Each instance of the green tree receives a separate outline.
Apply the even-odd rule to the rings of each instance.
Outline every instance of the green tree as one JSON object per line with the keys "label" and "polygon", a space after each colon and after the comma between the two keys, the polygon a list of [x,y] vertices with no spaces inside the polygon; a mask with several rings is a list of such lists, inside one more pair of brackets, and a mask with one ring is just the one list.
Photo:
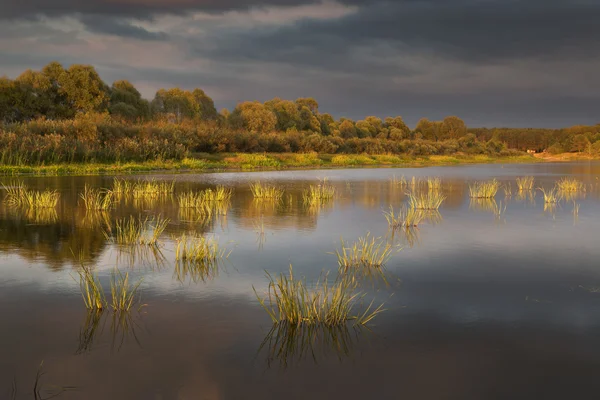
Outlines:
{"label": "green tree", "polygon": [[142,97],[138,90],[129,81],[121,80],[113,83],[110,93],[110,99],[109,112],[112,114],[131,121],[139,119],[145,119],[149,117],[150,113],[150,109],[148,101],[142,98]]}
{"label": "green tree", "polygon": [[193,118],[199,115],[199,107],[193,94],[188,91],[183,90],[179,88],[172,88],[167,90],[163,89],[158,90],[151,104],[152,111],[156,114],[161,115],[172,115],[178,122],[186,118]]}
{"label": "green tree", "polygon": [[93,66],[86,65],[73,64],[57,78],[60,86],[59,92],[65,95],[70,107],[77,112],[84,113],[94,111],[102,111],[106,109],[108,101],[108,87],[101,79]]}
{"label": "green tree", "polygon": [[340,136],[345,139],[357,137],[357,131],[355,127],[355,125],[351,120],[345,119],[339,124],[339,128]]}
{"label": "green tree", "polygon": [[265,106],[271,110],[275,115],[277,119],[276,129],[280,131],[286,131],[289,129],[302,129],[302,122],[297,104],[291,101],[278,98],[275,98],[266,102]]}
{"label": "green tree", "polygon": [[319,106],[317,101],[313,98],[298,98],[296,101],[297,106],[298,104],[298,109],[302,109],[303,107],[307,107],[315,117],[319,112]]}
{"label": "green tree", "polygon": [[410,128],[408,127],[400,116],[395,117],[389,117],[385,118],[385,125],[389,130],[389,138],[393,140],[399,140],[408,139],[410,136]]}
{"label": "green tree", "polygon": [[232,127],[245,129],[253,133],[266,133],[275,130],[277,122],[277,118],[273,112],[265,105],[257,101],[239,103],[230,115],[228,119]]}
{"label": "green tree", "polygon": [[455,116],[451,116],[444,118],[441,124],[440,132],[441,134],[438,138],[443,140],[448,139],[459,139],[467,134],[467,128],[463,120]]}
{"label": "green tree", "polygon": [[213,120],[217,119],[217,111],[215,107],[214,102],[203,90],[197,88],[193,90],[192,94],[194,98],[197,105],[199,115],[197,116],[203,120]]}

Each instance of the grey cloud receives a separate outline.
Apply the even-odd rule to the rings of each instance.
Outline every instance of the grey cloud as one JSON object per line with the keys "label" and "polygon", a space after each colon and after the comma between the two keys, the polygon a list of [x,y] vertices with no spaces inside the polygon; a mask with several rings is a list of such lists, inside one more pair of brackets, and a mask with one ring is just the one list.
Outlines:
{"label": "grey cloud", "polygon": [[84,25],[88,31],[96,33],[113,35],[143,40],[165,40],[169,37],[165,32],[151,32],[141,27],[135,26],[128,22],[112,17],[113,18],[100,15],[82,15],[79,19]]}

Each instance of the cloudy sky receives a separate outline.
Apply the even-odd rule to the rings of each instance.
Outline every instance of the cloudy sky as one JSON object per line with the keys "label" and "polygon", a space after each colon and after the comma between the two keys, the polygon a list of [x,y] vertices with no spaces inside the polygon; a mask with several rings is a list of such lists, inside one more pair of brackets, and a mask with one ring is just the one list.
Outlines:
{"label": "cloudy sky", "polygon": [[550,127],[600,123],[600,0],[137,0],[0,0],[0,75],[15,77],[26,68],[38,69],[50,61],[93,64],[107,82],[127,78],[149,99],[159,87],[202,88],[214,99],[218,108],[232,108],[238,101],[315,96],[322,111],[358,119],[368,115],[401,115],[412,127],[421,116],[439,120],[448,115],[459,115],[471,126],[537,126]]}

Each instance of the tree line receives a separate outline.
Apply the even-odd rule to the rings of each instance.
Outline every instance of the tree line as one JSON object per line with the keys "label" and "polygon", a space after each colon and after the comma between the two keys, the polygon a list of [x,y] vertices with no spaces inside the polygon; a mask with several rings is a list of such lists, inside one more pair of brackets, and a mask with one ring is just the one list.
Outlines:
{"label": "tree line", "polygon": [[456,152],[498,154],[512,149],[561,152],[566,151],[600,152],[600,125],[553,129],[468,128],[462,119],[451,115],[438,122],[422,118],[413,129],[409,128],[400,116],[384,118],[370,116],[358,121],[346,118],[335,119],[331,114],[321,112],[317,101],[311,97],[288,100],[277,98],[264,102],[252,101],[241,102],[231,111],[225,109],[217,112],[213,101],[202,89],[186,90],[175,88],[158,90],[151,101],[144,99],[132,83],[122,79],[109,86],[101,78],[93,66],[75,64],[66,69],[59,62],[52,62],[38,71],[27,70],[15,79],[0,77],[0,143],[8,147],[3,162],[15,162],[15,147],[28,148],[42,145],[50,153],[67,145],[75,147],[71,155],[61,155],[60,159],[83,160],[91,158],[111,159],[111,151],[119,152],[137,146],[137,150],[122,157],[134,159],[147,159],[158,156],[176,158],[195,151],[215,152],[234,151],[248,152],[265,151],[314,151],[336,153],[365,152],[369,153],[404,152],[415,155],[428,154],[449,154]]}

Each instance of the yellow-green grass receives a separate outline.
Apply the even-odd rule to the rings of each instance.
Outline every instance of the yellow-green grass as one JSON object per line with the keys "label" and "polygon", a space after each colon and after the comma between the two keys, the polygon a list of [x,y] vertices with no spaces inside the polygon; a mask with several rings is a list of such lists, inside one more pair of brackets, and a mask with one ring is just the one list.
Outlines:
{"label": "yellow-green grass", "polygon": [[214,189],[207,189],[201,192],[200,191],[200,196],[205,200],[209,202],[226,202],[230,201],[233,193],[233,191],[231,188],[227,188],[221,185],[217,185]]}
{"label": "yellow-green grass", "polygon": [[30,189],[22,182],[17,182],[13,184],[5,187],[6,194],[4,198],[5,203],[13,207],[19,207],[35,209],[56,208],[61,195],[55,190],[48,189],[41,191]]}
{"label": "yellow-green grass", "polygon": [[134,198],[151,197],[155,197],[163,195],[172,194],[174,191],[175,181],[167,182],[162,181],[160,182],[153,179],[151,180],[139,180],[133,183],[132,186],[131,193]]}
{"label": "yellow-green grass", "polygon": [[135,303],[139,300],[138,293],[139,287],[142,282],[142,278],[135,284],[130,283],[129,278],[129,272],[123,273],[116,268],[111,275],[111,279],[110,283],[112,300],[111,305],[114,312],[126,312],[130,310]]}
{"label": "yellow-green grass", "polygon": [[403,206],[396,214],[392,206],[390,206],[389,210],[383,212],[388,224],[391,229],[417,227],[425,218],[425,214],[424,210]]}
{"label": "yellow-green grass", "polygon": [[409,207],[414,209],[421,210],[437,210],[441,205],[446,198],[446,197],[438,191],[429,191],[427,192],[419,192],[407,193]]}
{"label": "yellow-green grass", "polygon": [[546,190],[543,188],[537,188],[543,193],[544,201],[547,204],[555,204],[559,202],[560,198],[560,194],[557,188],[556,187],[548,190]]}
{"label": "yellow-green grass", "polygon": [[80,197],[86,210],[105,211],[110,210],[114,205],[114,195],[111,190],[90,188],[86,184],[84,188],[84,192],[80,194]]}
{"label": "yellow-green grass", "polygon": [[355,242],[350,244],[341,239],[341,249],[337,249],[335,253],[341,273],[344,273],[351,269],[382,269],[391,257],[394,251],[394,247],[384,239],[372,237],[369,233],[365,237],[361,237]]}
{"label": "yellow-green grass", "polygon": [[503,186],[504,193],[506,198],[512,197],[512,186],[509,182],[504,185]]}
{"label": "yellow-green grass", "polygon": [[284,190],[281,188],[274,185],[263,184],[259,181],[250,184],[250,188],[253,195],[255,199],[262,199],[281,200],[284,194]]}
{"label": "yellow-green grass", "polygon": [[336,191],[335,187],[323,181],[323,182],[317,185],[310,184],[308,188],[303,191],[302,195],[303,201],[305,205],[316,205],[332,200],[335,196]]}
{"label": "yellow-green grass", "polygon": [[529,191],[533,189],[534,183],[534,177],[530,176],[525,176],[527,177],[520,177],[516,178],[516,183],[519,191]]}
{"label": "yellow-green grass", "polygon": [[117,244],[122,246],[131,245],[140,245],[157,246],[159,238],[168,224],[170,220],[160,217],[144,218],[131,216],[128,218],[117,219],[115,223],[114,237],[111,238],[108,233],[104,234],[111,239]]}
{"label": "yellow-green grass", "polygon": [[497,193],[500,188],[500,183],[495,179],[491,179],[493,180],[487,181],[475,182],[469,185],[469,192],[471,198],[477,198],[490,199],[495,197]]}
{"label": "yellow-green grass", "polygon": [[433,191],[437,190],[441,190],[442,186],[442,182],[440,178],[433,178],[429,177],[428,179],[427,177],[427,182],[428,190]]}
{"label": "yellow-green grass", "polygon": [[355,293],[346,279],[337,280],[333,283],[328,282],[327,275],[318,281],[313,288],[309,288],[304,279],[294,277],[292,266],[290,266],[289,275],[281,273],[278,277],[274,277],[267,273],[269,282],[267,292],[263,298],[255,291],[258,301],[268,314],[274,324],[286,323],[294,326],[309,325],[336,326],[345,324],[352,320],[358,325],[365,325],[383,311],[383,304],[375,308],[371,305],[362,312],[355,312],[355,308],[363,297],[360,293]]}
{"label": "yellow-green grass", "polygon": [[574,178],[567,178],[565,177],[556,182],[556,188],[561,192],[566,192],[564,193],[573,192],[578,192],[585,191],[585,185],[580,181]]}
{"label": "yellow-green grass", "polygon": [[175,255],[177,261],[196,263],[208,263],[215,262],[220,259],[227,258],[230,253],[225,249],[220,247],[218,240],[212,237],[209,238],[196,234],[189,235],[183,234],[176,240],[177,245]]}
{"label": "yellow-green grass", "polygon": [[403,175],[399,178],[395,175],[393,175],[390,179],[391,184],[396,186],[405,187],[407,184],[408,183],[404,175]]}
{"label": "yellow-green grass", "polygon": [[104,294],[102,286],[96,273],[89,267],[82,265],[79,270],[78,269],[80,288],[85,307],[89,310],[101,311],[105,308],[107,303]]}

